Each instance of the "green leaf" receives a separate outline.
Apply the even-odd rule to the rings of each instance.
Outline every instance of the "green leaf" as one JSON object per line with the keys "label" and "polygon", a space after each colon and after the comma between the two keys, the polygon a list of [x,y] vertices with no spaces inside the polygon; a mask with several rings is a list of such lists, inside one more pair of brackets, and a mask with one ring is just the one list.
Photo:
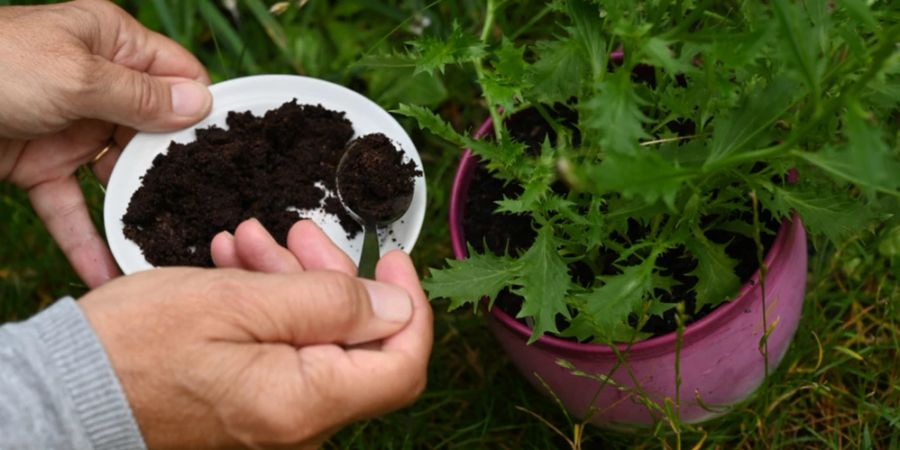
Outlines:
{"label": "green leaf", "polygon": [[444,40],[435,37],[427,36],[411,42],[418,56],[415,73],[425,72],[431,74],[436,70],[443,73],[445,65],[473,61],[486,54],[484,44],[480,42],[477,36],[464,33],[458,23],[454,22],[450,35]]}
{"label": "green leaf", "polygon": [[850,17],[855,21],[863,25],[868,29],[873,31],[878,29],[878,24],[866,1],[862,0],[839,0],[839,2]]}
{"label": "green leaf", "polygon": [[888,258],[900,257],[900,225],[895,225],[894,227],[882,233],[882,237],[879,243],[878,248],[879,253]]}
{"label": "green leaf", "polygon": [[844,132],[849,142],[843,146],[828,146],[823,151],[815,153],[807,152],[795,152],[812,164],[837,177],[858,185],[872,197],[876,191],[900,196],[900,162],[896,151],[892,152],[883,138],[881,129],[868,123],[864,117],[864,113],[857,108],[849,108],[844,117]]}
{"label": "green leaf", "polygon": [[720,60],[729,66],[742,66],[750,63],[763,56],[763,51],[773,36],[775,29],[774,25],[770,22],[766,22],[759,24],[760,28],[749,32],[741,33],[733,33],[717,36],[712,48],[716,59]]}
{"label": "green leaf", "polygon": [[588,68],[585,63],[579,43],[570,37],[552,41],[538,41],[534,49],[537,61],[531,65],[529,78],[532,86],[528,95],[540,102],[548,103],[565,102],[571,97],[580,95],[587,73]]}
{"label": "green leaf", "polygon": [[810,21],[803,7],[786,0],[773,0],[774,12],[781,31],[781,42],[785,46],[787,55],[784,59],[795,68],[810,90],[817,95],[820,91],[820,86],[823,66],[818,59],[817,38],[815,28],[810,25]]}
{"label": "green leaf", "polygon": [[504,37],[499,48],[493,53],[496,58],[493,64],[494,71],[505,79],[512,82],[517,81],[521,83],[526,74],[528,69],[528,65],[525,61],[524,56],[525,47],[516,47],[514,42]]}
{"label": "green leaf", "polygon": [[796,188],[790,189],[776,188],[766,205],[770,209],[780,218],[788,217],[792,211],[796,211],[802,219],[807,230],[811,233],[823,235],[835,244],[840,244],[844,238],[853,232],[863,229],[876,216],[871,208],[858,200],[851,200],[845,194],[829,193],[821,187],[804,190]]}
{"label": "green leaf", "polygon": [[578,296],[578,300],[583,306],[573,320],[571,325],[564,334],[583,340],[593,337],[605,342],[611,342],[615,340],[622,340],[621,331],[624,326],[632,331],[626,324],[629,314],[640,312],[643,300],[652,288],[652,276],[655,259],[648,259],[638,265],[626,267],[620,275],[602,277],[604,284],[600,287]]}
{"label": "green leaf", "polygon": [[215,3],[210,0],[198,0],[198,11],[210,28],[214,39],[221,39],[224,47],[228,48],[230,52],[236,55],[240,55],[239,67],[243,67],[251,72],[255,72],[259,70],[257,63],[251,53],[246,51],[247,49],[240,36],[231,24],[231,22],[224,16]]}
{"label": "green leaf", "polygon": [[707,239],[700,230],[696,230],[691,238],[686,241],[685,246],[697,259],[698,263],[696,268],[687,274],[698,278],[694,289],[697,295],[697,310],[707,305],[716,306],[730,299],[739,289],[741,285],[741,279],[734,273],[738,262],[726,254],[724,244],[717,244]]}
{"label": "green leaf", "polygon": [[640,139],[646,136],[642,125],[647,119],[640,110],[641,100],[635,92],[628,71],[620,70],[611,75],[597,86],[597,93],[579,104],[579,109],[582,132],[586,134],[587,143],[598,142],[604,152],[610,153],[633,154],[637,151]]}
{"label": "green leaf", "polygon": [[432,269],[429,277],[422,281],[431,299],[442,298],[448,298],[450,302],[449,310],[454,310],[466,304],[476,305],[484,297],[488,297],[490,306],[500,291],[509,285],[514,278],[520,265],[512,258],[508,256],[497,256],[489,253],[479,254],[469,247],[469,257],[465,260],[447,260],[448,268],[444,269]]}
{"label": "green leaf", "polygon": [[[542,144],[541,153],[538,158],[520,157],[515,167],[521,168],[516,175],[523,186],[523,192],[515,199],[505,199],[498,202],[499,207],[498,212],[521,213],[538,213],[543,209],[538,206],[551,192],[551,185],[555,179],[555,167],[554,150],[548,138]],[[521,164],[522,158],[526,158],[531,164]]]}
{"label": "green leaf", "polygon": [[487,70],[482,80],[482,88],[485,92],[485,97],[490,98],[493,102],[508,111],[512,111],[516,99],[521,98],[523,92],[529,85],[526,76],[527,65],[524,58],[525,47],[517,47],[509,40],[504,38],[500,46],[495,53],[496,60],[493,64],[493,70]]}
{"label": "green leaf", "polygon": [[380,68],[382,69],[369,71],[368,78],[368,96],[386,108],[392,108],[401,103],[409,103],[432,108],[436,107],[446,99],[448,94],[446,87],[439,77],[433,77],[423,73],[412,75],[412,68]]}
{"label": "green leaf", "polygon": [[588,63],[593,78],[596,82],[606,74],[607,54],[606,42],[603,37],[602,20],[600,16],[600,8],[588,1],[582,0],[569,0],[567,4],[569,15],[572,19],[574,26],[568,30],[570,34],[580,45],[584,58]]}
{"label": "green leaf", "polygon": [[634,156],[610,154],[598,166],[587,166],[585,184],[602,193],[619,192],[627,198],[639,197],[651,205],[661,198],[671,209],[674,205],[674,201],[682,184],[692,178],[694,172],[671,164],[653,151],[645,151]]}
{"label": "green leaf", "polygon": [[526,181],[531,171],[530,165],[522,164],[522,157],[525,153],[526,145],[522,143],[512,141],[508,134],[504,134],[503,138],[498,142],[474,139],[459,133],[440,117],[429,109],[416,105],[402,104],[393,112],[416,119],[420,127],[428,130],[447,141],[464,148],[469,148],[477,155],[487,162],[487,168],[492,171],[496,171],[501,178]]}
{"label": "green leaf", "polygon": [[416,119],[421,128],[428,130],[435,134],[439,137],[452,143],[462,146],[468,145],[467,137],[459,133],[438,115],[427,108],[417,105],[401,104],[392,112]]}
{"label": "green leaf", "polygon": [[648,62],[652,65],[662,67],[670,77],[695,71],[694,67],[690,64],[674,57],[670,48],[671,42],[658,37],[652,37],[643,45],[642,52],[646,55]]}
{"label": "green leaf", "polygon": [[515,281],[518,287],[513,291],[525,299],[517,318],[531,317],[534,321],[534,330],[529,342],[534,342],[546,332],[557,333],[556,318],[559,314],[568,319],[570,315],[565,300],[573,282],[568,273],[568,267],[559,254],[557,242],[550,226],[545,226],[540,229],[532,246],[519,259],[519,275]]}
{"label": "green leaf", "polygon": [[741,151],[746,150],[754,143],[756,138],[771,128],[772,124],[781,117],[792,104],[800,90],[798,85],[785,78],[780,78],[771,82],[763,89],[747,93],[747,101],[716,122],[711,144],[710,154],[707,160],[706,165],[725,159]]}

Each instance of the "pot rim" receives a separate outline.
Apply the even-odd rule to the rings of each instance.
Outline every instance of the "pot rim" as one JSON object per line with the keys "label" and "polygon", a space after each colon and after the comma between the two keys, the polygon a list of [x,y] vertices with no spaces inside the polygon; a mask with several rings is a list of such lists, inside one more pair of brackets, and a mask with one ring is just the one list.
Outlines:
{"label": "pot rim", "polygon": [[[449,222],[452,247],[456,259],[466,259],[468,255],[466,242],[462,225],[465,213],[465,201],[468,196],[468,189],[477,163],[480,159],[469,149],[465,149],[458,165],[451,191]],[[747,282],[733,299],[721,305],[707,315],[686,327],[683,336],[683,343],[708,334],[720,326],[722,321],[752,299],[752,294],[759,286],[755,283]],[[544,334],[531,345],[568,353],[589,353],[613,356],[617,353],[610,344],[582,343]],[[677,332],[673,332],[632,343],[617,343],[618,352],[627,352],[633,356],[635,352],[654,353],[671,349],[677,338]],[[772,263],[779,258],[787,244],[802,227],[802,221],[794,214],[791,219],[782,222],[775,239],[764,260],[767,267],[772,267]],[[520,322],[500,308],[490,308],[489,313],[502,324],[527,340],[532,334],[533,329]],[[479,128],[473,136],[478,140],[494,130],[492,122],[489,117]],[[756,269],[750,281],[759,280],[760,270]]]}

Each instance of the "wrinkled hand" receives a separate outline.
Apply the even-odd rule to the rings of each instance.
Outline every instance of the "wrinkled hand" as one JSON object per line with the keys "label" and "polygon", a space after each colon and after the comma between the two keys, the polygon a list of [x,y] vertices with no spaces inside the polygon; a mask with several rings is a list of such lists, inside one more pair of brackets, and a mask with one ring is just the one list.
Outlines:
{"label": "wrinkled hand", "polygon": [[97,286],[119,273],[110,252],[90,221],[84,198],[74,175],[79,166],[89,163],[109,145],[107,153],[93,165],[96,175],[105,184],[122,147],[134,135],[134,130],[159,131],[183,128],[202,119],[210,110],[211,98],[205,86],[210,81],[203,66],[188,52],[164,36],[151,32],[109,1],[83,0],[64,4],[34,7],[0,7],[0,180],[9,180],[28,191],[33,206],[80,276],[91,287]]}
{"label": "wrinkled hand", "polygon": [[149,448],[299,445],[305,448],[316,447],[343,424],[396,409],[413,401],[424,390],[426,366],[432,343],[431,311],[409,257],[399,250],[383,256],[377,268],[377,282],[354,278],[355,266],[312,222],[298,222],[288,234],[289,251],[277,245],[255,219],[241,224],[233,236],[223,232],[212,247],[219,264],[278,273],[255,273],[237,269],[160,269],[118,279],[87,294],[79,302],[105,347],[124,388]]}

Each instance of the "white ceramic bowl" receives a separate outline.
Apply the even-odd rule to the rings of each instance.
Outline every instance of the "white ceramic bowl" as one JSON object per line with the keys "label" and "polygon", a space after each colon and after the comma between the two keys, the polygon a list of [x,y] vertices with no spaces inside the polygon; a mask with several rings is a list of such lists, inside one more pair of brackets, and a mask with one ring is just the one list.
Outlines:
{"label": "white ceramic bowl", "polygon": [[[296,98],[299,104],[320,104],[329,109],[346,112],[346,118],[352,122],[355,133],[354,137],[377,132],[385,134],[422,170],[422,162],[414,145],[405,131],[393,117],[371,100],[345,87],[314,78],[286,75],[262,75],[235,79],[212,85],[213,106],[210,115],[195,126],[170,133],[138,133],[124,149],[113,170],[107,187],[104,208],[104,218],[106,234],[113,255],[124,274],[153,268],[146,260],[137,244],[124,236],[122,219],[132,196],[141,185],[141,179],[151,166],[153,160],[158,154],[166,152],[171,141],[186,143],[195,140],[195,129],[217,125],[226,129],[225,121],[229,111],[250,111],[258,116]],[[382,229],[381,253],[397,248],[410,252],[415,244],[424,220],[426,197],[425,180],[423,176],[416,178],[414,195],[411,206],[403,217],[392,225],[390,234]],[[311,217],[352,259],[359,261],[363,237],[361,232],[353,239],[349,239],[334,217],[315,210]]]}

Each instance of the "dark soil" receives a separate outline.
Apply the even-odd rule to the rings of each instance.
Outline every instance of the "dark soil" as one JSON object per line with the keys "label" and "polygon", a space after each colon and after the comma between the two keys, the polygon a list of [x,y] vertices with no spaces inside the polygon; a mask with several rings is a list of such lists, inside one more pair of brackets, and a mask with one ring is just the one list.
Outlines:
{"label": "dark soil", "polygon": [[[493,176],[480,164],[475,172],[468,193],[463,224],[466,241],[481,253],[486,249],[496,254],[517,254],[528,249],[535,238],[534,224],[529,216],[493,212],[496,208],[496,202],[504,198],[513,198],[522,192],[522,188],[514,183],[505,183]],[[698,311],[696,307],[696,296],[693,290],[698,278],[686,275],[696,267],[697,262],[685,248],[675,248],[661,255],[657,261],[661,275],[671,276],[679,283],[669,291],[656,293],[663,303],[675,303],[684,301],[687,315],[691,318],[689,323],[698,320],[711,312],[712,308],[704,308]],[[706,236],[716,243],[727,243],[726,253],[738,261],[736,273],[744,283],[748,282],[758,267],[755,242],[747,237],[729,232],[713,231]],[[551,127],[539,116],[527,110],[512,117],[507,125],[513,138],[529,145],[530,149],[538,149]],[[676,330],[675,313],[674,308],[661,317],[652,316],[641,330],[656,335],[666,334]],[[515,318],[523,302],[521,297],[505,289],[497,297],[495,304]],[[588,286],[593,282],[595,275],[585,263],[577,262],[570,265],[569,272],[573,279],[584,286]],[[640,239],[646,232],[637,222],[633,221],[624,240],[632,241]],[[768,249],[774,240],[774,234],[763,233],[762,238],[764,248]],[[769,230],[777,230],[777,224],[769,217],[760,217]],[[618,255],[612,252],[604,259],[611,261],[618,259]],[[616,274],[615,269],[611,267],[604,275]],[[563,319],[558,318],[560,328],[567,326]],[[637,317],[631,317],[632,326],[637,324]],[[751,217],[739,217],[750,222]],[[524,120],[518,120],[524,114]]]}
{"label": "dark soil", "polygon": [[384,134],[371,134],[355,140],[348,146],[337,174],[337,180],[340,196],[348,208],[364,220],[379,223],[397,219],[407,210],[413,195],[415,177],[422,176],[422,172],[418,170],[415,163],[410,160],[404,161],[404,156]]}
{"label": "dark soil", "polygon": [[338,164],[354,131],[351,123],[342,112],[331,111],[319,105],[302,105],[293,100],[259,118],[248,112],[230,112],[227,118],[227,130],[214,126],[196,131],[197,140],[186,144],[171,142],[167,153],[157,156],[132,199],[123,218],[125,235],[139,245],[148,262],[156,266],[184,265],[212,267],[209,245],[214,235],[224,230],[232,232],[244,220],[255,217],[270,231],[277,242],[285,245],[288,230],[301,217],[294,209],[302,210],[323,207],[325,212],[336,216],[350,238],[362,229],[346,212],[336,197],[335,175]]}

